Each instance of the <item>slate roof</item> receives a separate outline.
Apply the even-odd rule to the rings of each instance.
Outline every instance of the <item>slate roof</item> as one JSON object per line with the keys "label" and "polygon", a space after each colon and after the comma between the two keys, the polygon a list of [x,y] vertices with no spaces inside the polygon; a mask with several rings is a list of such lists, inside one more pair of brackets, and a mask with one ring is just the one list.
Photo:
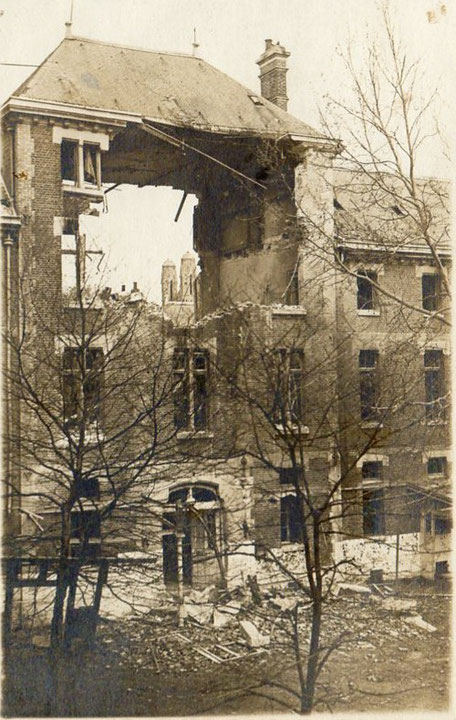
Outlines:
{"label": "slate roof", "polygon": [[63,39],[60,44],[16,91],[11,97],[61,103],[74,106],[128,113],[170,125],[218,132],[277,137],[287,134],[296,134],[314,138],[323,137],[320,133],[263,98],[198,57],[137,49],[76,37]]}
{"label": "slate roof", "polygon": [[[375,180],[375,173],[358,172],[337,168],[334,172],[335,222],[336,232],[341,242],[359,242],[390,251],[396,248],[402,252],[422,246],[426,247],[420,226],[413,220],[417,218],[417,212],[413,205],[399,178],[392,175],[383,175],[379,184]],[[429,216],[429,234],[437,251],[442,252],[450,252],[450,242],[449,183],[435,178],[420,178],[416,180],[417,194]],[[386,191],[387,186],[391,188],[391,192]]]}

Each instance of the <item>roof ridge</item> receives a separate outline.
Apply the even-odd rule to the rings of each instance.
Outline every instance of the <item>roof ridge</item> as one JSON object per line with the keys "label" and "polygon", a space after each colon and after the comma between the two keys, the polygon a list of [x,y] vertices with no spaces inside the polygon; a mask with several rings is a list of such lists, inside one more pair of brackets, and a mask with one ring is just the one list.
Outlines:
{"label": "roof ridge", "polygon": [[67,37],[62,41],[80,41],[103,45],[109,47],[113,47],[142,52],[146,52],[161,55],[171,55],[192,58],[198,60],[202,60],[204,59],[190,53],[156,50],[144,47],[127,45],[120,43],[116,43],[108,41],[80,36],[72,35],[71,37]]}

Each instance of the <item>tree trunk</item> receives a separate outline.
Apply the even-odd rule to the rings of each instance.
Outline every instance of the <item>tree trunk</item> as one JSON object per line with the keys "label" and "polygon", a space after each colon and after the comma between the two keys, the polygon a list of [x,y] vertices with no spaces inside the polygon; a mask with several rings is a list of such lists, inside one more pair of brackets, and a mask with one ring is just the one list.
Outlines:
{"label": "tree trunk", "polygon": [[312,622],[308,661],[307,662],[307,671],[305,689],[301,699],[301,714],[310,714],[313,706],[319,656],[320,634],[321,626],[322,608],[321,599],[314,599],[312,607]]}
{"label": "tree trunk", "polygon": [[50,645],[52,652],[62,646],[64,638],[64,607],[66,594],[69,582],[69,565],[70,549],[71,521],[70,517],[71,509],[71,505],[66,503],[62,508],[61,513],[61,535],[60,558],[57,576],[56,594],[55,595],[51,628]]}

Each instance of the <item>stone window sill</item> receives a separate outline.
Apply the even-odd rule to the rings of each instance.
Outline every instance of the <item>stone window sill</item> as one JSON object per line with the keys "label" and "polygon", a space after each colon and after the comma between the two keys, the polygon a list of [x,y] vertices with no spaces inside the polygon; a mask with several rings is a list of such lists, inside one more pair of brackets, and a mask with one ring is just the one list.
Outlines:
{"label": "stone window sill", "polygon": [[193,430],[186,431],[179,431],[177,434],[177,440],[204,439],[211,439],[214,437],[213,433],[206,430],[197,431]]}
{"label": "stone window sill", "polygon": [[281,543],[280,548],[285,552],[293,552],[302,547],[302,542],[298,541],[291,541],[285,540],[287,541],[281,541]]}
{"label": "stone window sill", "polygon": [[371,309],[359,309],[358,308],[357,313],[359,316],[376,317],[380,316],[380,312],[379,310]]}
{"label": "stone window sill", "polygon": [[[311,432],[307,425],[303,425],[299,426],[295,424],[291,424],[287,426],[287,429],[294,432],[298,432],[301,436],[303,435],[307,435]],[[281,423],[275,423],[275,427],[279,432],[284,432],[285,428]]]}
{"label": "stone window sill", "polygon": [[297,305],[285,305],[281,306],[272,306],[272,312],[273,316],[304,316],[308,313],[305,308]]}
{"label": "stone window sill", "polygon": [[69,181],[62,180],[62,187],[64,194],[73,194],[83,196],[88,196],[95,200],[103,200],[104,192],[95,186],[88,186],[80,187]]}

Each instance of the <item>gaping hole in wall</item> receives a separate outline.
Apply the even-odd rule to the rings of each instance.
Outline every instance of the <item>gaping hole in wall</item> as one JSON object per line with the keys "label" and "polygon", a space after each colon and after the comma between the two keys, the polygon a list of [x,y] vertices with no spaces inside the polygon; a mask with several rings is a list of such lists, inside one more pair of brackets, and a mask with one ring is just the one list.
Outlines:
{"label": "gaping hole in wall", "polygon": [[[166,303],[195,301],[198,315],[210,312],[222,304],[242,302],[246,300],[262,303],[299,304],[298,253],[298,234],[296,230],[296,210],[293,199],[294,173],[292,162],[287,162],[281,148],[275,143],[261,142],[257,139],[160,126],[145,120],[143,125],[123,129],[111,139],[108,150],[101,153],[101,169],[107,212],[102,213],[102,219],[109,228],[110,253],[113,257],[117,243],[128,255],[128,264],[132,275],[119,281],[128,285],[137,280],[141,289],[149,292],[149,299]],[[200,269],[196,283],[188,279],[190,264],[198,259],[192,252],[198,253]],[[177,268],[183,254],[186,261],[184,274]],[[127,267],[123,257],[110,264]],[[160,281],[158,277],[163,261],[168,261]],[[246,273],[250,279],[246,282],[239,276]]]}
{"label": "gaping hole in wall", "polygon": [[[99,279],[115,293],[130,293],[135,290],[154,303],[167,305],[183,303],[193,305],[195,280],[198,256],[193,250],[193,212],[197,201],[195,195],[187,195],[177,222],[173,222],[183,198],[183,193],[166,187],[146,187],[140,188],[129,185],[122,185],[118,187],[108,186],[103,209],[98,217],[84,215],[84,228],[79,235],[86,240],[80,250],[81,259],[84,252],[86,273],[90,268],[98,272]],[[180,310],[176,306],[175,315]],[[96,255],[97,250],[102,256]]]}

